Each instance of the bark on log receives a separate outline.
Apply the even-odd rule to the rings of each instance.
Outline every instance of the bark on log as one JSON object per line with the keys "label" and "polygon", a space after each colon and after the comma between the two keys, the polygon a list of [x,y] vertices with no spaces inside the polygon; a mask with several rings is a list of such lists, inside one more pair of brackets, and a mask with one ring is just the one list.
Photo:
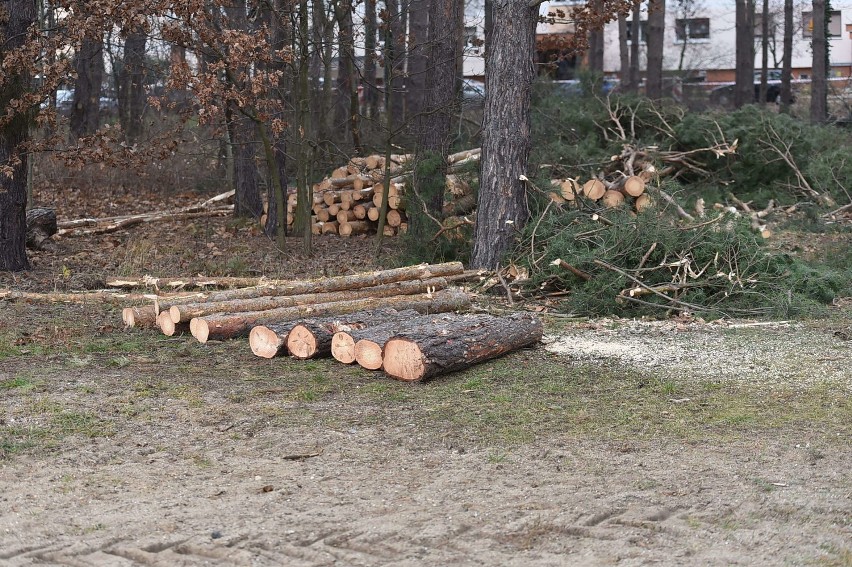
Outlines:
{"label": "bark on log", "polygon": [[237,313],[251,311],[263,311],[288,307],[361,299],[371,297],[376,298],[425,293],[429,290],[445,289],[449,286],[444,278],[432,278],[424,280],[409,280],[351,290],[284,296],[272,296],[216,302],[206,302],[171,306],[169,310],[172,320],[176,323],[189,321],[194,318],[221,313]]}
{"label": "bark on log", "polygon": [[405,381],[419,381],[441,374],[457,371],[541,341],[543,331],[541,322],[534,314],[520,313],[505,317],[498,317],[471,327],[464,327],[464,323],[440,325],[421,330],[417,334],[405,333],[388,340],[383,351],[383,364],[385,373],[394,378]]}
{"label": "bark on log", "polygon": [[371,298],[282,308],[270,310],[218,315],[196,318],[191,321],[190,330],[199,342],[205,343],[209,340],[220,340],[246,336],[253,326],[335,314],[341,315],[358,311],[389,307],[397,309],[413,309],[422,313],[445,312],[469,309],[470,299],[463,291],[452,288],[434,293],[431,297],[420,295],[407,295],[382,298]]}
{"label": "bark on log", "polygon": [[210,294],[208,301],[213,302],[240,299],[247,299],[268,296],[301,295],[315,293],[324,293],[372,287],[403,281],[458,275],[465,271],[461,262],[449,262],[438,264],[424,264],[380,271],[360,273],[312,280],[279,281],[275,280],[260,280],[255,282],[255,287],[223,291]]}
{"label": "bark on log", "polygon": [[471,326],[485,322],[493,317],[489,315],[459,315],[447,314],[438,316],[431,315],[394,325],[386,325],[381,328],[367,330],[363,333],[356,333],[354,348],[355,359],[360,366],[369,370],[378,370],[382,368],[383,362],[383,349],[388,340],[402,333],[419,333],[423,329],[428,329],[438,325],[447,325],[454,321],[464,321],[466,325]]}
{"label": "bark on log", "polygon": [[467,195],[448,203],[442,207],[442,217],[445,219],[449,217],[465,215],[473,210],[476,206],[476,197],[473,195]]}
{"label": "bark on log", "polygon": [[336,221],[330,221],[322,224],[321,229],[321,234],[338,234],[339,228],[339,223]]}
{"label": "bark on log", "polygon": [[353,220],[350,222],[341,224],[338,232],[341,237],[348,237],[352,235],[363,234],[367,233],[374,227],[367,221]]}
{"label": "bark on log", "polygon": [[[399,316],[382,320],[373,320],[370,324],[358,327],[354,326],[336,328],[331,341],[331,355],[337,360],[345,364],[356,362],[356,343],[363,339],[376,340],[381,340],[383,345],[386,340],[397,333],[406,326],[414,325],[417,321],[426,322],[436,320],[436,315],[421,315],[414,310],[401,312]],[[380,353],[381,347],[379,347],[379,359],[381,359]],[[380,336],[386,336],[382,340]]]}
{"label": "bark on log", "polygon": [[372,312],[363,312],[331,318],[308,320],[297,322],[292,328],[287,339],[286,348],[293,357],[299,359],[307,359],[330,356],[332,347],[333,337],[339,332],[345,331],[352,332],[356,330],[379,325],[386,322],[410,320],[419,316],[419,312],[412,310],[404,310],[400,312],[393,309],[385,309]]}
{"label": "bark on log", "polygon": [[30,248],[39,250],[44,249],[46,244],[52,243],[50,237],[58,232],[56,213],[54,209],[44,208],[35,208],[26,212],[26,246]]}
{"label": "bark on log", "polygon": [[334,330],[354,328],[360,328],[369,324],[377,324],[392,319],[417,316],[417,312],[412,310],[400,312],[386,308],[373,311],[363,311],[343,316],[333,316],[303,320],[297,320],[281,323],[253,326],[249,336],[249,341],[253,354],[263,358],[271,358],[287,354],[287,340],[292,329],[298,325],[304,323],[311,325],[322,325]]}

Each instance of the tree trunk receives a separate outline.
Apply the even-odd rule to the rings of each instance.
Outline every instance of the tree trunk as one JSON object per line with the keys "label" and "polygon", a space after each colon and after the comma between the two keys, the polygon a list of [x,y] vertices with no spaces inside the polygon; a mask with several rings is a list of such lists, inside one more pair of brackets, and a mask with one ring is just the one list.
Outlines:
{"label": "tree trunk", "polygon": [[104,73],[103,44],[100,38],[94,39],[84,38],[80,50],[75,58],[75,70],[77,74],[72,109],[69,120],[72,144],[80,137],[94,134],[99,126],[101,87]]}
{"label": "tree trunk", "polygon": [[51,244],[50,236],[56,234],[58,229],[55,209],[45,208],[34,208],[27,211],[26,216],[27,232],[26,243],[28,248],[35,249],[46,249],[45,243]]}
{"label": "tree trunk", "polygon": [[123,61],[120,76],[118,96],[119,118],[127,144],[135,144],[143,133],[143,117],[146,103],[145,80],[146,73],[145,64],[145,56],[147,35],[141,31],[134,31],[128,35],[125,41]]}
{"label": "tree trunk", "polygon": [[531,7],[526,0],[500,0],[494,2],[494,27],[486,71],[489,81],[484,108],[480,187],[471,266],[493,270],[513,245],[529,216],[526,200],[526,187],[520,177],[525,175],[531,146],[531,122],[530,117],[531,89],[536,73],[533,60],[535,52],[535,31],[538,18],[538,5]]}
{"label": "tree trunk", "polygon": [[663,52],[665,32],[665,23],[666,9],[665,0],[650,0],[649,5],[647,49],[647,71],[646,94],[651,100],[660,100],[663,96]]}
{"label": "tree trunk", "polygon": [[810,117],[812,123],[824,123],[827,119],[827,61],[828,55],[827,30],[827,0],[813,0],[812,5],[813,30],[812,35],[812,72]]}
{"label": "tree trunk", "polygon": [[755,98],[754,85],[754,12],[755,5],[753,0],[736,0],[736,61],[734,103],[737,108],[753,103]]}
{"label": "tree trunk", "polygon": [[768,86],[769,50],[769,0],[763,0],[762,7],[761,36],[761,71],[759,91],[759,103],[764,107],[767,101]]}
{"label": "tree trunk", "polygon": [[235,198],[234,217],[259,218],[263,212],[259,188],[255,143],[255,124],[240,113],[236,104],[231,102],[229,130],[231,134],[232,151],[234,162],[234,182]]}
{"label": "tree trunk", "polygon": [[[385,65],[390,64],[390,70],[393,76],[393,80],[387,84],[386,88],[390,88],[390,105],[392,114],[398,123],[403,123],[405,119],[404,98],[404,78],[406,31],[402,23],[402,15],[399,2],[408,0],[385,0],[387,19],[386,25],[391,35],[393,57],[389,61],[386,57]],[[386,44],[385,49],[386,53],[390,53],[390,49]]]}
{"label": "tree trunk", "polygon": [[411,0],[408,12],[410,28],[407,43],[407,70],[405,82],[406,118],[414,136],[418,135],[423,121],[422,116],[428,100],[427,92],[429,88],[428,83],[432,84],[435,60],[430,57],[434,39],[430,33],[430,23],[431,13],[440,2],[439,0]]}
{"label": "tree trunk", "polygon": [[627,36],[627,20],[625,14],[618,14],[618,35],[620,63],[619,77],[623,92],[629,92],[633,89],[630,83],[631,76],[630,53]]}
{"label": "tree trunk", "polygon": [[457,371],[541,341],[543,330],[541,321],[534,315],[525,312],[505,317],[497,317],[471,325],[464,316],[452,321],[418,329],[414,332],[401,334],[387,341],[383,351],[383,366],[385,373],[394,378],[405,381],[419,381],[438,375]]}
{"label": "tree trunk", "polygon": [[376,59],[377,29],[376,0],[365,0],[364,7],[365,12],[364,19],[364,49],[365,49],[363,70],[364,82],[364,100],[366,108],[366,115],[371,118],[375,118],[378,113],[380,99],[377,87]]}
{"label": "tree trunk", "polygon": [[[298,68],[298,112],[297,117],[299,125],[298,132],[298,155],[296,179],[297,191],[297,202],[298,206],[294,224],[294,230],[302,235],[303,241],[303,252],[304,256],[310,256],[312,249],[312,224],[310,216],[310,206],[312,198],[309,176],[309,163],[311,152],[309,141],[312,134],[311,129],[311,112],[309,102],[308,61],[309,48],[308,19],[308,0],[302,0],[299,4],[298,45],[300,54]],[[315,11],[318,6],[314,4]]]}
{"label": "tree trunk", "polygon": [[192,319],[190,323],[190,330],[199,342],[205,343],[209,340],[222,340],[248,335],[252,327],[256,326],[326,315],[342,315],[359,311],[383,308],[413,309],[421,313],[437,313],[469,309],[470,299],[464,292],[455,288],[435,292],[430,298],[419,295],[408,295],[379,298],[368,298],[355,300],[316,304],[242,313],[218,315]]}
{"label": "tree trunk", "polygon": [[641,0],[635,0],[633,4],[631,27],[630,59],[629,76],[630,90],[633,92],[639,92],[641,84],[640,62],[641,28]]}
{"label": "tree trunk", "polygon": [[[10,166],[9,174],[0,172],[0,272],[26,270],[30,268],[26,252],[27,224],[26,226],[28,152],[19,153],[19,146],[28,141],[31,118],[30,113],[20,112],[0,127],[0,167]],[[4,12],[0,18],[0,60],[11,56],[11,52],[23,47],[28,39],[28,29],[36,20],[36,3],[31,0],[12,0],[1,3],[0,9]],[[25,65],[20,63],[3,69],[3,79],[0,83],[0,107],[5,111],[10,108],[11,101],[16,101],[29,89],[30,75]]]}
{"label": "tree trunk", "polygon": [[789,113],[792,100],[792,59],[793,37],[793,0],[784,0],[784,29],[781,84],[781,112]]}

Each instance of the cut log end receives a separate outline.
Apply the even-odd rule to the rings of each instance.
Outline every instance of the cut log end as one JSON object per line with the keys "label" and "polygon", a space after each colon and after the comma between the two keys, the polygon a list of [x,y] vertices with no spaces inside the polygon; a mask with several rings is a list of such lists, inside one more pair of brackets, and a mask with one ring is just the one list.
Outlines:
{"label": "cut log end", "polygon": [[360,340],[355,344],[354,349],[355,358],[359,365],[364,368],[370,370],[378,370],[382,368],[383,360],[382,347],[378,343],[367,340]]}
{"label": "cut log end", "polygon": [[356,361],[355,354],[355,342],[350,334],[343,332],[336,332],[332,338],[331,351],[333,357],[340,362],[346,364],[350,364]]}
{"label": "cut log end", "polygon": [[316,339],[312,332],[303,325],[300,324],[295,326],[290,332],[287,341],[287,349],[293,357],[300,359],[308,359],[314,356],[318,348]]}
{"label": "cut log end", "polygon": [[177,334],[185,332],[189,328],[187,323],[174,322],[171,317],[169,311],[162,311],[157,317],[157,324],[165,336],[173,336]]}
{"label": "cut log end", "polygon": [[209,337],[209,326],[207,322],[201,318],[193,318],[190,322],[190,330],[192,334],[200,343],[205,344]]}
{"label": "cut log end", "polygon": [[135,326],[135,317],[133,312],[133,308],[123,308],[122,313],[122,319],[126,327],[131,328]]}
{"label": "cut log end", "polygon": [[277,334],[266,326],[254,326],[250,332],[249,339],[250,348],[256,356],[269,359],[273,358],[281,354],[282,341]]}
{"label": "cut log end", "polygon": [[404,338],[393,338],[386,343],[384,351],[384,367],[386,372],[395,378],[405,381],[418,381],[424,377],[426,367],[420,347],[414,342]]}

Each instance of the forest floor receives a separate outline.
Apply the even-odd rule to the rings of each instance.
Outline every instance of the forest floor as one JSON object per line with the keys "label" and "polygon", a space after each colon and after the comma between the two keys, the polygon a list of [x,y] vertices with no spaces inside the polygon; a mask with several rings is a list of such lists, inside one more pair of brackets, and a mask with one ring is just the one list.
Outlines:
{"label": "forest floor", "polygon": [[[785,322],[603,319],[575,321],[544,313],[547,336],[543,344],[424,384],[407,384],[330,361],[260,360],[241,341],[209,342],[121,328],[119,308],[96,303],[47,305],[0,301],[0,565],[693,565],[852,566],[852,300],[839,300],[826,319]],[[41,291],[91,287],[108,275],[263,274],[276,277],[331,275],[380,267],[390,256],[374,257],[371,239],[319,238],[313,260],[279,255],[254,227],[222,218],[141,226],[112,235],[59,240],[56,251],[35,253],[32,273],[0,276],[0,287]],[[41,203],[56,204],[61,218],[83,217],[92,196],[66,191],[64,196],[40,194]],[[127,192],[110,200],[121,213],[164,206]],[[198,195],[171,195],[168,207],[198,202]]]}

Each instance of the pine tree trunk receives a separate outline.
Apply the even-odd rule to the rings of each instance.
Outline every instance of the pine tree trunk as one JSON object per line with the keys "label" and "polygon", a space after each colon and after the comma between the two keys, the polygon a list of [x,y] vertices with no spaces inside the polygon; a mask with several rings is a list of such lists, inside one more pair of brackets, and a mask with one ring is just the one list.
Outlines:
{"label": "pine tree trunk", "polygon": [[77,74],[72,109],[69,119],[71,142],[75,143],[77,138],[93,134],[99,126],[101,86],[104,72],[103,45],[100,38],[95,39],[85,38],[75,59],[75,69]]}
{"label": "pine tree trunk", "polygon": [[630,83],[631,76],[630,69],[630,53],[627,36],[627,20],[625,14],[619,14],[618,19],[618,35],[620,63],[619,77],[623,92],[628,92],[632,90],[632,86]]}
{"label": "pine tree trunk", "polygon": [[530,119],[531,89],[536,73],[533,60],[535,52],[535,31],[538,18],[538,4],[533,7],[526,0],[498,0],[493,3],[495,25],[488,48],[489,56],[486,63],[486,74],[489,78],[484,110],[480,186],[471,265],[477,268],[494,269],[512,246],[527,220],[526,187],[520,177],[525,175],[531,146],[531,123]]}
{"label": "pine tree trunk", "polygon": [[650,0],[649,5],[647,49],[647,71],[646,94],[651,100],[660,100],[663,95],[663,53],[665,30],[665,14],[666,9],[665,0]]}
{"label": "pine tree trunk", "polygon": [[792,58],[793,36],[793,0],[784,0],[784,28],[781,83],[781,112],[789,113],[792,100]]}
{"label": "pine tree trunk", "polygon": [[630,59],[629,76],[630,90],[633,92],[639,92],[641,84],[640,59],[641,31],[641,0],[634,0],[633,7],[631,25]]}
{"label": "pine tree trunk", "polygon": [[127,36],[124,47],[123,65],[120,73],[119,104],[119,118],[128,144],[135,144],[143,133],[143,117],[146,103],[145,82],[146,73],[145,64],[145,56],[147,37],[143,31],[134,31]]}
{"label": "pine tree trunk", "polygon": [[[404,81],[404,73],[406,46],[406,30],[402,22],[403,13],[400,8],[400,2],[408,0],[385,0],[386,12],[388,19],[387,26],[389,27],[393,43],[393,56],[390,64],[393,77],[392,86],[390,92],[390,103],[392,115],[397,123],[403,123],[405,119]],[[390,51],[387,45],[385,47],[386,52]],[[389,64],[386,58],[385,65]]]}
{"label": "pine tree trunk", "polygon": [[[30,268],[26,252],[27,225],[26,224],[28,152],[18,153],[19,145],[29,140],[30,116],[26,113],[18,113],[9,121],[0,126],[0,167],[11,166],[11,176],[0,173],[0,272],[26,270]],[[29,38],[27,31],[36,20],[36,3],[32,0],[11,0],[1,4],[5,12],[0,19],[0,59],[4,59],[13,51],[22,47]],[[0,108],[8,110],[11,101],[16,100],[29,89],[30,77],[27,68],[3,68],[3,79],[0,83]]]}
{"label": "pine tree trunk", "polygon": [[826,29],[827,23],[826,8],[827,0],[813,0],[812,5],[813,30],[812,35],[812,72],[810,117],[812,123],[824,123],[827,119],[827,65],[828,47]]}
{"label": "pine tree trunk", "polygon": [[769,0],[763,0],[762,7],[761,36],[761,73],[758,99],[760,104],[764,107],[767,101],[768,87],[769,51]]}
{"label": "pine tree trunk", "polygon": [[364,46],[365,50],[363,72],[365,85],[364,90],[364,99],[367,117],[375,118],[378,113],[380,99],[377,84],[376,48],[377,40],[376,36],[377,32],[376,0],[365,0],[364,5],[365,14],[364,19]]}
{"label": "pine tree trunk", "polygon": [[754,0],[736,0],[736,62],[734,103],[737,108],[753,103],[755,95],[754,88],[754,19],[755,5]]}
{"label": "pine tree trunk", "polygon": [[429,67],[436,62],[430,56],[432,38],[430,34],[430,11],[441,1],[437,0],[411,0],[408,12],[410,29],[408,40],[407,76],[405,82],[406,116],[415,137],[419,134],[422,121],[422,114],[428,102],[428,84],[434,80],[434,69]]}

